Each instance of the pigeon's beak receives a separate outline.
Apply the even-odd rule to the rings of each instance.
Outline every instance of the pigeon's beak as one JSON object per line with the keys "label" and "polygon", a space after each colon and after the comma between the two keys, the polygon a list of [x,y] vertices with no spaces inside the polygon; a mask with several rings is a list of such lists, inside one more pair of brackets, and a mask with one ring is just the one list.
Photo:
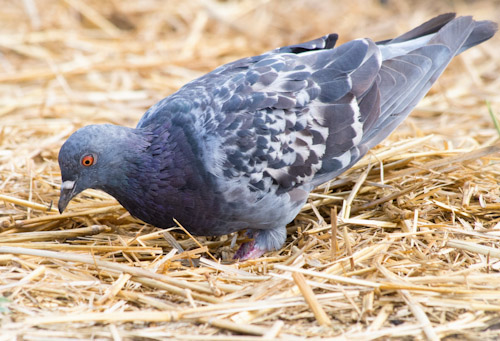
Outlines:
{"label": "pigeon's beak", "polygon": [[68,204],[71,200],[77,193],[75,190],[76,181],[71,181],[67,180],[62,183],[61,188],[60,199],[59,197],[58,208],[60,213],[64,213],[63,212]]}

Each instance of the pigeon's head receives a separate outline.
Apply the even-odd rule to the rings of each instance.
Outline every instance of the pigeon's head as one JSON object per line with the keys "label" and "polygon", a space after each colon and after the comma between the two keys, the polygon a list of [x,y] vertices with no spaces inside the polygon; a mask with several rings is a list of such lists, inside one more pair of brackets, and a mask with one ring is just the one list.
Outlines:
{"label": "pigeon's head", "polygon": [[129,157],[140,144],[135,141],[137,135],[133,129],[114,125],[106,124],[102,125],[92,125],[81,128],[71,135],[61,148],[58,159],[62,178],[61,191],[58,206],[60,212],[62,213],[71,199],[84,190],[88,188],[100,189],[110,193],[109,188],[118,187],[122,184],[125,165]]}

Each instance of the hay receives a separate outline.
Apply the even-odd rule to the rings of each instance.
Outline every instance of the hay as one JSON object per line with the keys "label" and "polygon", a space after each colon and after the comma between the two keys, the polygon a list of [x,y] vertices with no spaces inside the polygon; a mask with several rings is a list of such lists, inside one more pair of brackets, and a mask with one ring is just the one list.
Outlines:
{"label": "hay", "polygon": [[0,210],[0,340],[114,339],[264,340],[321,337],[341,339],[495,339],[499,337],[500,260],[499,137],[485,101],[490,101],[492,113],[500,114],[500,36],[457,58],[410,117],[392,136],[371,152],[351,170],[317,189],[290,228],[286,247],[259,259],[234,264],[230,259],[244,235],[192,239],[174,228],[166,232],[135,220],[109,196],[90,189],[71,202],[68,211],[60,216],[56,209],[60,180],[56,156],[63,141],[76,129],[87,124],[109,122],[133,127],[146,108],[192,79],[225,62],[334,31],[340,33],[342,42],[358,37],[387,38],[404,31],[437,14],[451,11],[499,21],[499,1],[388,1],[385,5],[378,1],[224,1],[139,1],[26,0],[17,2],[0,1]]}

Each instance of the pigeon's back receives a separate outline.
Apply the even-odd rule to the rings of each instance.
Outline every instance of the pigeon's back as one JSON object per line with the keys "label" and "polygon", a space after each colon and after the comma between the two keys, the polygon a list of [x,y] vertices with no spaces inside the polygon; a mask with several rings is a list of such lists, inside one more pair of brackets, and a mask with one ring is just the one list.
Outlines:
{"label": "pigeon's back", "polygon": [[369,39],[357,39],[336,47],[337,35],[331,34],[306,43],[279,48],[262,55],[246,58],[221,66],[212,72],[189,83],[175,93],[150,108],[139,122],[138,127],[174,125],[182,128],[190,136],[207,171],[223,182],[237,181],[236,186],[248,186],[251,190],[281,194],[300,187],[308,190],[338,175],[353,165],[370,149],[387,137],[405,118],[427,92],[455,55],[492,37],[498,28],[495,23],[488,21],[475,21],[470,17],[457,17],[451,13],[441,15],[394,39],[375,43]]}

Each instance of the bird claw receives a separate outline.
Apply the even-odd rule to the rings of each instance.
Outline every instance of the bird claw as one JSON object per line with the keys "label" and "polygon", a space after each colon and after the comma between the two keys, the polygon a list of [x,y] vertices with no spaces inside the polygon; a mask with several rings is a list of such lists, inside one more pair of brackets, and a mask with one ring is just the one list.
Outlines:
{"label": "bird claw", "polygon": [[267,251],[262,249],[257,246],[255,240],[252,240],[252,241],[241,244],[240,248],[238,250],[235,254],[233,258],[233,259],[242,261],[245,260],[258,258],[264,254]]}

